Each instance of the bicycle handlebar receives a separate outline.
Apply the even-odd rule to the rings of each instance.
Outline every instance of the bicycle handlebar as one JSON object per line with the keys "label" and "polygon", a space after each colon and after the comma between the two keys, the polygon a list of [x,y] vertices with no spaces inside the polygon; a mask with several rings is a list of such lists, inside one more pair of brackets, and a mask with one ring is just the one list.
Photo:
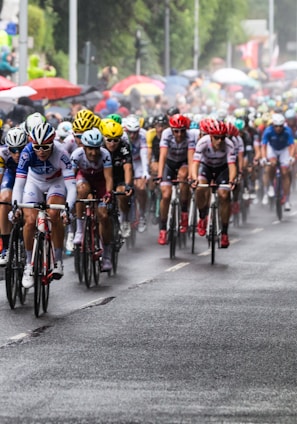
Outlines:
{"label": "bicycle handlebar", "polygon": [[45,204],[44,202],[30,203],[16,203],[15,201],[15,206],[18,208],[41,209],[40,210],[50,209],[55,210],[68,210],[68,205],[60,204]]}

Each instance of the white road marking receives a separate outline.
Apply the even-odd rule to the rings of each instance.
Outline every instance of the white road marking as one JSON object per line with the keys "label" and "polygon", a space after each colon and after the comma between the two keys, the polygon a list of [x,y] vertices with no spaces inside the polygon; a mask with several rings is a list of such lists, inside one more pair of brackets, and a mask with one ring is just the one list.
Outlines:
{"label": "white road marking", "polygon": [[178,264],[165,270],[165,272],[174,272],[184,267],[185,266],[186,266],[190,263],[188,262],[182,262]]}
{"label": "white road marking", "polygon": [[252,230],[251,233],[254,234],[258,233],[264,230],[264,228],[256,228]]}
{"label": "white road marking", "polygon": [[14,341],[18,341],[24,339],[26,337],[28,337],[29,333],[20,333],[10,338],[9,340]]}

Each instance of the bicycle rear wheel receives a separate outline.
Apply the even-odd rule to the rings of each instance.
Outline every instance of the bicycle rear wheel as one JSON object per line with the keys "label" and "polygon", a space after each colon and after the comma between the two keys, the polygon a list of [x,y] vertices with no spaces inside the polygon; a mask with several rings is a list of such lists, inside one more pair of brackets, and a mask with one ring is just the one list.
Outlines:
{"label": "bicycle rear wheel", "polygon": [[42,293],[42,289],[43,267],[43,257],[44,237],[44,233],[38,233],[35,241],[36,245],[34,260],[34,268],[33,272],[34,278],[34,308],[35,316],[38,318],[40,314],[40,309]]}
{"label": "bicycle rear wheel", "polygon": [[79,283],[83,283],[84,281],[83,262],[82,248],[81,245],[75,245],[74,250],[74,267],[75,271],[78,275],[79,281]]}
{"label": "bicycle rear wheel", "polygon": [[281,178],[279,177],[277,177],[276,182],[275,194],[276,212],[279,221],[283,220],[282,219],[282,193]]}
{"label": "bicycle rear wheel", "polygon": [[118,261],[118,257],[119,253],[122,243],[122,237],[120,231],[120,226],[119,222],[118,217],[112,217],[113,231],[113,237],[111,245],[111,256],[113,273],[114,275],[117,273]]}
{"label": "bicycle rear wheel", "polygon": [[195,242],[196,236],[197,216],[197,210],[196,205],[194,197],[191,201],[189,211],[189,235],[191,239],[191,253],[194,254],[195,252]]}
{"label": "bicycle rear wheel", "polygon": [[84,279],[86,287],[89,288],[91,284],[93,267],[92,258],[93,253],[92,250],[92,227],[91,218],[88,216],[86,219],[84,231],[84,236],[82,249],[83,265]]}

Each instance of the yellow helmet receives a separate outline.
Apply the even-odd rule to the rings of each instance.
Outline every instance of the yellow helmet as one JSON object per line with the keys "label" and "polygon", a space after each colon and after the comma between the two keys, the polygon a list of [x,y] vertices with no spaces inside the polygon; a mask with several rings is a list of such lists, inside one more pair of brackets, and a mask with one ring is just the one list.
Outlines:
{"label": "yellow helmet", "polygon": [[74,133],[81,133],[92,128],[93,128],[93,119],[81,118],[78,118],[74,120],[72,124],[72,128]]}
{"label": "yellow helmet", "polygon": [[82,118],[83,119],[93,119],[94,115],[94,114],[91,110],[87,109],[81,109],[76,113],[75,118],[76,119]]}
{"label": "yellow helmet", "polygon": [[93,127],[95,127],[99,129],[100,129],[100,124],[101,120],[100,116],[94,114],[93,119]]}
{"label": "yellow helmet", "polygon": [[99,128],[104,137],[112,139],[121,137],[123,134],[123,129],[121,125],[112,119],[104,118],[106,119],[102,119],[100,123]]}

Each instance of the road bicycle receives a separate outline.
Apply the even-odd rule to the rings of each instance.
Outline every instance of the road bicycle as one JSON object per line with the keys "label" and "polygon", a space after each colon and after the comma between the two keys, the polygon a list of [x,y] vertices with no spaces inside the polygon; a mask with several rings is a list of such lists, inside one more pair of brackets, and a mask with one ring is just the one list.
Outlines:
{"label": "road bicycle", "polygon": [[[273,207],[273,199],[275,203],[276,213],[278,220],[281,221],[283,216],[283,193],[282,178],[280,162],[279,157],[277,157],[276,167],[274,181],[273,180],[274,188],[274,197],[270,197],[271,207]],[[267,165],[271,166],[271,162],[268,162]]]}
{"label": "road bicycle", "polygon": [[188,233],[191,240],[191,253],[194,254],[195,252],[195,241],[196,237],[197,221],[197,214],[198,216],[197,210],[195,194],[195,190],[192,186],[190,189],[191,190],[191,194],[189,207],[188,222]]}
{"label": "road bicycle", "polygon": [[211,250],[211,264],[215,264],[216,245],[219,249],[221,245],[221,224],[219,210],[219,200],[217,190],[220,189],[230,189],[230,184],[217,184],[212,182],[209,184],[198,184],[198,187],[207,187],[211,189],[211,194],[209,208],[207,223],[206,234],[206,238],[208,242],[208,245]]}
{"label": "road bicycle", "polygon": [[[112,229],[111,252],[111,258],[113,274],[115,275],[117,272],[119,251],[124,243],[124,238],[122,237],[120,225],[120,214],[117,200],[117,196],[122,195],[126,195],[126,192],[122,192],[112,191],[112,201],[109,208],[109,214],[111,219]],[[109,276],[111,273],[109,271]]]}
{"label": "road bicycle", "polygon": [[88,199],[80,199],[76,201],[85,204],[85,209],[83,217],[84,224],[83,239],[81,244],[76,247],[74,256],[75,264],[75,268],[78,272],[80,282],[84,282],[87,288],[90,288],[92,281],[94,281],[95,285],[98,285],[100,280],[101,267],[102,255],[103,251],[99,233],[99,224],[97,210],[97,205],[103,199],[92,198]]}
{"label": "road bicycle", "polygon": [[171,196],[168,213],[166,229],[167,229],[167,238],[169,246],[169,253],[170,259],[174,259],[176,255],[176,245],[179,244],[179,248],[186,245],[186,234],[180,231],[181,214],[180,191],[180,184],[183,183],[188,184],[188,182],[177,180],[171,180],[172,186],[172,191]]}
{"label": "road bicycle", "polygon": [[[6,294],[11,309],[15,308],[17,296],[22,306],[25,303],[27,291],[22,285],[22,281],[23,273],[26,262],[26,257],[23,239],[23,221],[22,216],[19,219],[13,222],[9,240],[7,255],[7,263],[5,271]],[[11,203],[5,202],[0,202],[2,204],[11,205]],[[16,207],[14,206],[12,210],[13,214],[15,213]]]}
{"label": "road bicycle", "polygon": [[50,288],[50,284],[54,277],[55,253],[51,235],[51,221],[47,210],[55,210],[66,211],[68,214],[68,206],[63,204],[47,204],[45,199],[44,201],[35,203],[23,203],[15,204],[16,208],[26,208],[38,210],[36,221],[36,226],[33,244],[32,257],[32,263],[31,261],[34,281],[34,311],[37,318],[39,317],[41,310],[41,304],[44,313],[47,312],[49,299]]}

